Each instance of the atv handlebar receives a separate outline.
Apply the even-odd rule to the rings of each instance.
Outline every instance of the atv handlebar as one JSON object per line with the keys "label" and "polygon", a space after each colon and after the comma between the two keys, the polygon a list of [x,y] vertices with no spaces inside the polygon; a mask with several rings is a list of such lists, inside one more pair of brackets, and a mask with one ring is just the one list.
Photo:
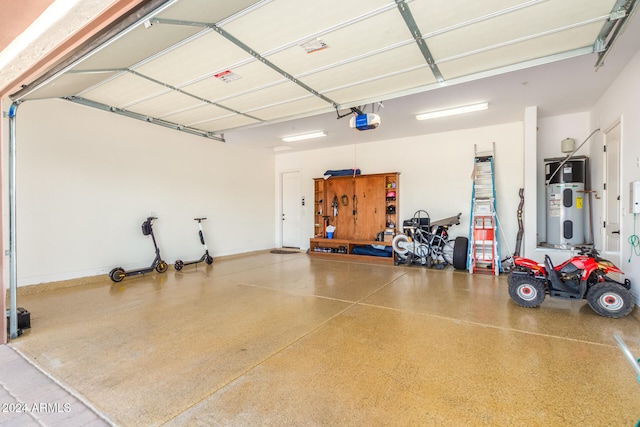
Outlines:
{"label": "atv handlebar", "polygon": [[575,246],[577,247],[573,248],[578,250],[578,255],[585,255],[594,257],[594,258],[599,256],[599,252],[594,247],[580,246]]}

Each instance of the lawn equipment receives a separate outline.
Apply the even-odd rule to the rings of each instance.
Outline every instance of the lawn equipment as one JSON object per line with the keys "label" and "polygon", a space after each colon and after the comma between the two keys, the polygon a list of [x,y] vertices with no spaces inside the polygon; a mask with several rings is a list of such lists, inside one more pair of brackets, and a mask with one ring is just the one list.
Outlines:
{"label": "lawn equipment", "polygon": [[611,318],[618,318],[626,316],[633,310],[634,300],[630,291],[631,285],[629,278],[620,283],[607,274],[614,273],[623,274],[621,270],[610,261],[600,258],[596,248],[578,247],[578,255],[574,256],[557,266],[553,265],[548,255],[545,255],[544,264],[539,264],[532,260],[517,256],[513,257],[514,268],[510,273],[508,279],[509,295],[516,304],[528,308],[540,306],[548,293],[550,297],[568,299],[586,299],[590,307],[599,315]]}
{"label": "lawn equipment", "polygon": [[189,265],[196,264],[205,261],[209,265],[213,264],[213,259],[210,255],[204,238],[204,233],[202,227],[202,221],[206,220],[206,218],[194,218],[194,220],[198,222],[199,232],[198,234],[200,242],[204,247],[204,254],[198,260],[188,261],[176,260],[174,264],[175,270],[180,271],[184,266]]}
{"label": "lawn equipment", "polygon": [[155,250],[155,257],[150,267],[126,271],[121,267],[117,267],[111,270],[109,274],[110,279],[115,282],[120,282],[127,276],[137,275],[147,273],[153,271],[154,269],[159,273],[164,273],[168,268],[167,263],[161,258],[160,251],[157,245],[153,232],[152,224],[153,220],[158,219],[155,217],[148,217],[141,226],[143,235],[151,235]]}
{"label": "lawn equipment", "polygon": [[[449,264],[457,265],[461,263],[457,258],[461,255],[460,250],[456,251],[453,242],[449,240],[448,230],[450,226],[460,224],[460,213],[454,216],[437,221],[431,222],[428,212],[419,209],[412,218],[403,222],[403,232],[396,235],[392,241],[392,247],[397,256],[397,264],[402,263],[409,265],[417,264],[429,267],[443,268]],[[459,244],[459,248],[464,246],[464,264],[466,269],[466,261],[467,239],[464,237],[464,245]]]}

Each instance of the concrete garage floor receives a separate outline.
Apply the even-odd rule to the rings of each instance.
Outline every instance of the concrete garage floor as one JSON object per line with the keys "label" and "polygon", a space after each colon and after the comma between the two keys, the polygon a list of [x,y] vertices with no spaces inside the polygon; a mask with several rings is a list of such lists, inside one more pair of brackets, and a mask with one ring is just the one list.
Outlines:
{"label": "concrete garage floor", "polygon": [[[371,265],[312,259],[305,254],[259,254],[215,261],[213,265],[186,266],[183,271],[127,278],[117,285],[106,279],[102,282],[19,296],[19,305],[31,311],[32,329],[8,344],[116,425],[125,426],[298,425],[501,426],[632,426],[640,417],[640,384],[612,337],[617,333],[640,358],[640,318],[637,307],[630,317],[614,320],[597,316],[585,302],[547,299],[539,309],[522,309],[509,300],[505,276],[470,275],[461,271]],[[72,425],[73,417],[62,425]]]}

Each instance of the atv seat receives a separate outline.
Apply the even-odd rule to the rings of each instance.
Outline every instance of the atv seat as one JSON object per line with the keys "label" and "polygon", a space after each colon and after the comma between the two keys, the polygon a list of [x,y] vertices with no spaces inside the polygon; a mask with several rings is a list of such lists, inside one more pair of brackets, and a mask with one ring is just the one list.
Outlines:
{"label": "atv seat", "polygon": [[554,266],[549,256],[545,254],[544,264],[548,274],[549,278],[554,284],[558,281],[560,281],[560,277],[558,273],[554,268]]}
{"label": "atv seat", "polygon": [[[579,289],[574,286],[571,286],[570,282],[568,283],[561,279],[560,274],[555,270],[552,262],[549,256],[545,255],[544,265],[547,272],[548,280],[550,283],[550,292],[553,290],[560,291],[563,293],[569,293],[574,294],[579,292]],[[568,295],[564,297],[569,297]]]}

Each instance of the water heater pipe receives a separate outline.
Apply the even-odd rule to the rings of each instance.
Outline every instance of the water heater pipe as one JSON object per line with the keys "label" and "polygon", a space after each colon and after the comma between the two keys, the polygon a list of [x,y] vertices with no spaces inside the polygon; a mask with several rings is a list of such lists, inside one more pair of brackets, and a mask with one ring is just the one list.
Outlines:
{"label": "water heater pipe", "polygon": [[601,130],[598,128],[593,131],[574,151],[567,155],[567,156],[554,171],[549,178],[545,183],[545,185],[548,185],[551,180],[555,175],[570,158],[596,133],[597,132]]}

